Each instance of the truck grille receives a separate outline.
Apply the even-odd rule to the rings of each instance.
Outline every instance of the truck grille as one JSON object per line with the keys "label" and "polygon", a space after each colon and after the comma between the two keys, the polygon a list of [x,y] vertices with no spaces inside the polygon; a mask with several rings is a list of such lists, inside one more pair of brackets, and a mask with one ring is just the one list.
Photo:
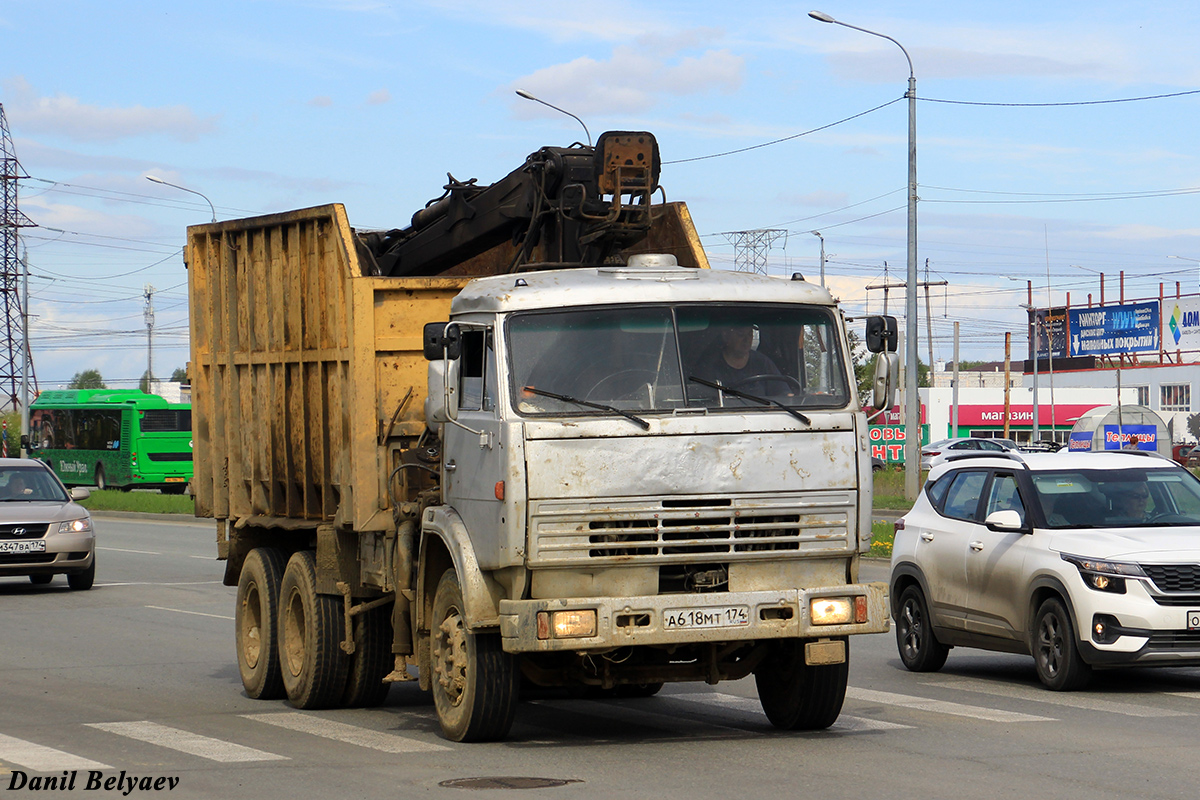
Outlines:
{"label": "truck grille", "polygon": [[603,563],[627,564],[632,560],[643,564],[749,560],[851,551],[857,542],[853,493],[823,493],[819,494],[676,498],[664,500],[578,501],[534,501],[531,505],[531,565],[561,566]]}

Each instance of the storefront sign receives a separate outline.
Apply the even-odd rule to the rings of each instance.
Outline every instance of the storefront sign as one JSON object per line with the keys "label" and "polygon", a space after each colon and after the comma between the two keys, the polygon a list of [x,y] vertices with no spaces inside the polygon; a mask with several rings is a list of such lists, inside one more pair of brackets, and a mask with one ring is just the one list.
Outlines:
{"label": "storefront sign", "polygon": [[[879,458],[891,464],[904,464],[904,449],[906,441],[905,425],[872,425],[867,429],[872,457]],[[928,442],[928,426],[921,426],[922,433],[921,442]]]}
{"label": "storefront sign", "polygon": [[1068,444],[1068,450],[1072,452],[1081,451],[1090,451],[1092,448],[1093,437],[1094,435],[1092,431],[1078,431],[1070,433],[1070,438]]}
{"label": "storefront sign", "polygon": [[[969,425],[1002,427],[1005,421],[1004,404],[964,404],[959,406],[959,426]],[[1039,402],[1038,411],[1039,425],[1050,425],[1052,412],[1054,426],[1070,426],[1080,417],[1102,404],[1056,404],[1052,406],[1048,403]],[[1022,426],[1031,426],[1033,418],[1033,406],[1029,405],[1010,405],[1008,419],[1009,425]],[[953,406],[949,412],[953,416]]]}
{"label": "storefront sign", "polygon": [[1112,450],[1133,449],[1151,451],[1157,451],[1157,426],[1151,425],[1104,425],[1103,429],[1105,450]]}
{"label": "storefront sign", "polygon": [[1194,297],[1167,299],[1163,300],[1161,336],[1164,348],[1171,350],[1200,350],[1200,298]]}

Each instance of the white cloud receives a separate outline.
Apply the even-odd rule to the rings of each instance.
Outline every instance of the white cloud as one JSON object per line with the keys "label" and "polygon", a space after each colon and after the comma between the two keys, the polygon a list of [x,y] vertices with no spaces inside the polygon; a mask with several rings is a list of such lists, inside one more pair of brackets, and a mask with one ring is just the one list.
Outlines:
{"label": "white cloud", "polygon": [[[669,51],[661,54],[651,50],[623,46],[615,49],[610,59],[601,62],[587,56],[539,70],[514,82],[511,89],[523,89],[549,102],[568,108],[574,113],[599,113],[614,114],[644,111],[656,105],[662,95],[687,95],[715,90],[731,94],[742,85],[745,59],[726,50],[709,50],[700,55],[677,58]],[[526,118],[551,113],[546,108],[518,99],[514,104],[518,116]]]}
{"label": "white cloud", "polygon": [[367,105],[381,105],[390,102],[391,98],[390,92],[386,89],[380,89],[370,94],[367,99]]}
{"label": "white cloud", "polygon": [[331,97],[324,95],[312,97],[308,102],[308,105],[319,108],[325,108],[333,106],[333,101]]}
{"label": "white cloud", "polygon": [[202,135],[216,130],[216,117],[200,118],[184,105],[148,108],[139,105],[123,108],[106,108],[81,102],[76,98],[60,94],[53,97],[43,97],[21,76],[6,82],[5,87],[13,98],[5,107],[11,127],[19,129],[23,134],[37,134],[61,136],[77,141],[104,142],[149,135],[161,135],[183,141],[193,141]]}

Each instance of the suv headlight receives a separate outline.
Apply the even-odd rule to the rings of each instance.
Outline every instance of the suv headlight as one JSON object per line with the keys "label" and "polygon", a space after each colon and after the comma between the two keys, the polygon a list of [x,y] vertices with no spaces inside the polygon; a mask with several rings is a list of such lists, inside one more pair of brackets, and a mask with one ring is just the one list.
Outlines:
{"label": "suv headlight", "polygon": [[60,523],[58,533],[78,533],[89,532],[93,529],[90,518],[83,518],[81,519],[69,520]]}
{"label": "suv headlight", "polygon": [[1147,577],[1140,565],[1134,563],[1116,562],[1064,554],[1060,554],[1062,559],[1076,566],[1085,584],[1091,589],[1118,594],[1124,594],[1126,590],[1125,583],[1126,578],[1143,578]]}

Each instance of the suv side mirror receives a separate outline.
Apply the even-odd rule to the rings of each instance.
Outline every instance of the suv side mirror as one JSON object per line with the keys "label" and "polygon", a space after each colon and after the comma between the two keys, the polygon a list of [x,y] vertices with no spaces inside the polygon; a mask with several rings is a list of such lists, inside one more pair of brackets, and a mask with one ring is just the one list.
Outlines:
{"label": "suv side mirror", "polygon": [[874,410],[878,411],[894,406],[899,372],[899,356],[895,353],[878,352],[876,359],[873,382],[872,403]]}
{"label": "suv side mirror", "polygon": [[892,316],[881,316],[868,317],[866,321],[865,342],[869,351],[875,353],[887,352],[892,353],[896,352],[898,348],[898,327],[896,318]]}
{"label": "suv side mirror", "polygon": [[1011,509],[1005,509],[996,511],[988,515],[984,524],[990,530],[1004,532],[1010,532],[1021,531],[1023,526],[1020,514],[1018,511]]}

